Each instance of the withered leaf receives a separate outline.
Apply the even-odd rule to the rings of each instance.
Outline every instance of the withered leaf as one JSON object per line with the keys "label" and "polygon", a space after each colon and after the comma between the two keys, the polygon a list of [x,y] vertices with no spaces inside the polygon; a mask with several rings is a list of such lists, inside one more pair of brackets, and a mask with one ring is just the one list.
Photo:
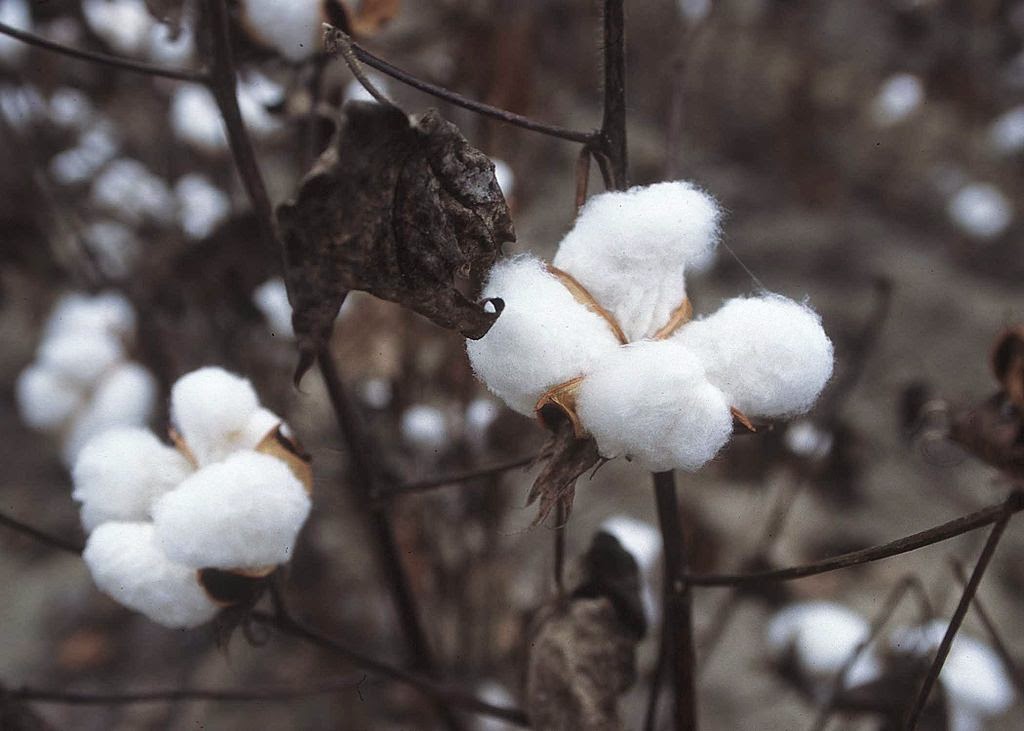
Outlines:
{"label": "withered leaf", "polygon": [[601,461],[594,438],[586,437],[577,437],[572,422],[568,419],[560,419],[548,424],[551,433],[542,452],[550,455],[546,463],[534,482],[527,500],[527,505],[540,501],[537,517],[534,522],[538,524],[544,521],[556,505],[561,505],[563,517],[567,519],[571,511],[574,498],[576,481],[581,475]]}
{"label": "withered leaf", "polygon": [[296,197],[278,208],[280,228],[286,251],[286,276],[296,336],[301,354],[300,373],[330,336],[334,320],[348,290],[357,289],[403,305],[469,338],[482,338],[497,317],[501,307],[487,308],[474,300],[484,274],[498,258],[503,244],[515,238],[510,214],[487,156],[469,145],[457,128],[432,110],[411,119],[395,106],[364,102],[348,102],[334,140],[304,179]]}

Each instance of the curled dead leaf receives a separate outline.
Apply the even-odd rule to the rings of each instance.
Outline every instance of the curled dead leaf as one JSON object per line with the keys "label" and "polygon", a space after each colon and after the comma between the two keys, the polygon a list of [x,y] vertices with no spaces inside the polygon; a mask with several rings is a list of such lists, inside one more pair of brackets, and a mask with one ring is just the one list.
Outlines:
{"label": "curled dead leaf", "polygon": [[527,500],[527,506],[539,500],[538,514],[534,522],[538,524],[544,521],[556,505],[561,505],[564,518],[568,519],[574,499],[576,481],[583,474],[601,461],[595,441],[591,437],[577,438],[571,420],[562,418],[552,423],[550,436],[542,452],[550,455],[533,484]]}

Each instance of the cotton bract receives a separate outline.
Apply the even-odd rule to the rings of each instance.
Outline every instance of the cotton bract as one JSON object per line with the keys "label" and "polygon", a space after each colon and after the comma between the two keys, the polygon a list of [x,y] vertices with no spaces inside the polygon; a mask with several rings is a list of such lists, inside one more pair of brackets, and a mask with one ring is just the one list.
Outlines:
{"label": "cotton bract", "polygon": [[834,351],[816,313],[807,306],[777,295],[732,299],[712,315],[694,321],[686,294],[685,275],[712,256],[719,236],[720,211],[711,197],[687,182],[669,182],[596,196],[584,206],[571,231],[563,239],[550,267],[530,256],[520,256],[495,264],[482,295],[506,305],[490,331],[480,340],[467,341],[468,356],[479,378],[514,410],[529,416],[554,403],[569,415],[578,436],[593,436],[603,458],[629,457],[651,470],[699,469],[728,442],[735,417],[783,417],[807,412],[831,376]]}

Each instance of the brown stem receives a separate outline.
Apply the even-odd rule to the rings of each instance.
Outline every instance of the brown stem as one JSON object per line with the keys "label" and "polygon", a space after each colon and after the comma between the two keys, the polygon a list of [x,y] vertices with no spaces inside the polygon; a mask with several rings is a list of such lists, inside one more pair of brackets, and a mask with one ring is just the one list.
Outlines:
{"label": "brown stem", "polygon": [[65,552],[80,555],[85,548],[80,544],[58,536],[52,535],[0,512],[0,526],[5,527],[29,537],[38,542]]}
{"label": "brown stem", "polygon": [[687,564],[685,538],[676,491],[674,472],[668,471],[653,474],[659,523],[664,543],[664,591],[663,642],[667,665],[672,671],[674,706],[673,718],[675,731],[694,731],[697,727],[697,713],[691,591],[686,572]]}
{"label": "brown stem", "polygon": [[604,154],[608,160],[612,188],[619,190],[628,187],[628,171],[625,88],[625,29],[623,0],[605,0],[603,14],[604,84],[604,110],[600,134]]}
{"label": "brown stem", "polygon": [[145,691],[106,693],[81,692],[25,687],[8,691],[8,695],[23,701],[40,702],[67,705],[123,705],[158,702],[197,701],[260,701],[287,700],[308,696],[334,693],[345,690],[358,690],[367,676],[361,674],[342,679],[328,680],[302,687],[287,687],[273,686],[236,689],[180,688]]}
{"label": "brown stem", "polygon": [[25,43],[67,56],[97,64],[148,75],[186,81],[205,83],[208,77],[205,71],[171,68],[102,53],[77,49],[60,44],[26,31],[0,23],[0,34],[14,38]]}

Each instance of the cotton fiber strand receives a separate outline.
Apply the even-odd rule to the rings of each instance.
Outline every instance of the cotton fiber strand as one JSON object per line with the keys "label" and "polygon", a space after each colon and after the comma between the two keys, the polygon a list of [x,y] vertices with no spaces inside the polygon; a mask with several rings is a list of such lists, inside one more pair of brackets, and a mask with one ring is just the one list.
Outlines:
{"label": "cotton fiber strand", "polygon": [[241,5],[247,28],[261,42],[277,51],[283,57],[296,63],[311,56],[319,49],[323,23],[326,19],[323,13],[323,0],[292,0],[286,3],[279,0],[242,0]]}
{"label": "cotton fiber strand", "polygon": [[171,559],[194,568],[252,568],[279,564],[290,560],[296,537],[308,515],[311,504],[302,484],[285,463],[270,456],[254,452],[239,452],[218,463],[202,468],[156,502],[153,513],[160,546]]}
{"label": "cotton fiber strand", "polygon": [[633,188],[624,192],[608,192],[592,197],[583,208],[573,228],[561,242],[553,263],[573,276],[614,316],[630,341],[652,336],[666,323],[685,297],[684,273],[689,262],[707,255],[716,245],[719,234],[720,212],[713,198],[688,183],[678,181]]}
{"label": "cotton fiber strand", "polygon": [[576,409],[582,425],[595,439],[601,455],[607,458],[630,457],[647,470],[662,471],[677,468],[691,471],[699,469],[723,447],[732,433],[732,418],[726,397],[706,379],[702,364],[684,348],[670,341],[643,341],[619,349],[603,359],[583,381],[577,397]]}
{"label": "cotton fiber strand", "polygon": [[[185,375],[174,384],[171,393],[171,421],[201,465],[214,462],[237,450],[251,418],[260,407],[257,395],[249,381],[217,367],[206,367]],[[257,445],[249,444],[250,449]]]}
{"label": "cotton fiber strand", "polygon": [[807,412],[833,374],[833,346],[821,326],[818,315],[805,306],[779,296],[731,299],[712,315],[685,325],[671,339],[692,352],[703,363],[710,381],[724,392],[730,404],[748,416],[780,417]]}
{"label": "cotton fiber strand", "polygon": [[482,339],[466,341],[469,358],[475,372],[494,394],[519,413],[532,416],[537,401],[549,388],[590,372],[600,358],[617,350],[619,343],[606,321],[575,300],[562,283],[548,272],[541,261],[528,255],[500,262],[493,268],[482,296],[486,298],[501,298],[506,306],[490,330]]}
{"label": "cotton fiber strand", "polygon": [[89,538],[82,556],[97,586],[105,593],[122,605],[144,614],[152,620],[167,627],[176,628],[194,627],[209,621],[219,611],[219,607],[208,597],[198,583],[195,569],[170,562],[156,544],[154,527],[148,523],[130,523],[108,522],[98,527]]}

